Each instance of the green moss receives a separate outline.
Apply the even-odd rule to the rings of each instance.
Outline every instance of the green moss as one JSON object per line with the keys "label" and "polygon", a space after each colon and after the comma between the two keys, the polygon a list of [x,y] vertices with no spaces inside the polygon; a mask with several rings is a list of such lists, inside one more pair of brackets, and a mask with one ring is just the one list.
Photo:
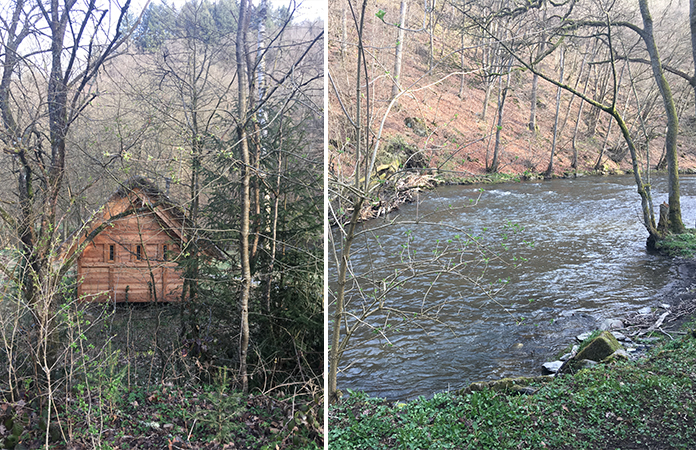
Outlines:
{"label": "green moss", "polygon": [[611,333],[607,331],[603,331],[598,336],[593,339],[582,349],[578,353],[575,357],[575,359],[580,360],[586,359],[598,362],[613,354],[617,350],[622,346]]}
{"label": "green moss", "polygon": [[656,249],[662,253],[672,257],[676,257],[693,258],[696,253],[696,229],[688,229],[684,234],[673,234],[667,236],[656,243]]}
{"label": "green moss", "polygon": [[595,330],[591,332],[591,333],[588,337],[581,342],[579,347],[578,352],[582,351],[583,349],[597,337],[601,334],[601,330]]}
{"label": "green moss", "polygon": [[547,376],[521,377],[511,378],[504,378],[499,380],[476,382],[472,383],[466,388],[458,391],[459,396],[489,389],[495,391],[514,391],[518,388],[538,384],[550,382],[554,377],[549,375]]}

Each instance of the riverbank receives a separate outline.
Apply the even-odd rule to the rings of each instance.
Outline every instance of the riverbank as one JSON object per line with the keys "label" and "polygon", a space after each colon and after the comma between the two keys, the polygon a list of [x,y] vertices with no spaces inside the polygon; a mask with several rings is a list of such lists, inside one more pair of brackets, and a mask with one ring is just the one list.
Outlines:
{"label": "riverbank", "polygon": [[530,395],[520,395],[519,391],[490,389],[474,392],[464,389],[440,393],[428,398],[422,396],[409,402],[394,402],[353,392],[339,404],[331,406],[329,412],[329,448],[342,449],[385,448],[458,448],[494,449],[517,448],[595,449],[633,448],[650,449],[696,448],[696,374],[693,369],[696,365],[696,261],[692,259],[675,259],[670,281],[653,299],[654,307],[647,311],[627,311],[621,319],[626,334],[641,334],[650,347],[639,359],[599,365],[572,375],[559,376],[547,383],[531,383]]}
{"label": "riverbank", "polygon": [[[543,174],[527,171],[520,173],[500,173],[468,174],[456,172],[439,172],[435,169],[423,169],[422,172],[408,171],[381,174],[379,180],[380,185],[376,188],[371,201],[363,204],[359,217],[360,222],[384,216],[399,209],[403,205],[415,201],[420,192],[430,190],[440,186],[471,185],[475,184],[486,185],[494,185],[504,183],[514,183],[532,181],[541,181],[546,179]],[[571,178],[621,176],[631,174],[633,170],[609,169],[605,171],[569,171],[562,174],[555,174],[552,178]],[[352,210],[343,211],[340,217],[330,217],[330,223],[333,227],[337,222],[346,223],[350,218]],[[687,168],[679,171],[683,175],[691,175],[696,174],[696,169]],[[662,173],[666,171],[654,171],[653,175]]]}
{"label": "riverbank", "polygon": [[462,395],[452,392],[439,393],[430,398],[420,397],[414,401],[393,403],[356,392],[329,409],[329,449],[406,449],[417,448],[440,449],[521,449],[541,448],[569,450],[630,448],[639,449],[681,449],[696,448],[696,372],[696,334],[694,322],[689,322],[681,335],[670,337],[661,333],[652,333],[661,339],[643,359],[598,365],[591,369],[556,378],[551,382],[534,386],[539,389],[531,395],[487,389]]}

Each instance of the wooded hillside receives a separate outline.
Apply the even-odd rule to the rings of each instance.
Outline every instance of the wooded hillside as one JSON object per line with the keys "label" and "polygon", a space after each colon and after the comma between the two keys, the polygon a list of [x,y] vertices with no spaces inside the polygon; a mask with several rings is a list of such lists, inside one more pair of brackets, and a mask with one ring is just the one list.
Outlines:
{"label": "wooded hillside", "polygon": [[[533,63],[548,76],[597,101],[613,105],[623,115],[641,149],[644,164],[648,163],[644,150],[650,149],[649,166],[664,168],[664,143],[667,120],[644,43],[630,26],[643,27],[637,2],[625,1],[607,5],[599,1],[567,2],[557,8],[546,2],[489,1],[403,2],[386,0],[367,3],[363,39],[366,55],[362,75],[365,105],[371,109],[363,115],[371,130],[365,145],[372,149],[380,138],[377,166],[398,159],[403,166],[409,155],[420,153],[412,161],[436,171],[447,179],[459,179],[494,172],[525,175],[546,174],[554,154],[550,175],[561,176],[577,171],[611,173],[631,169],[630,154],[619,129],[610,116],[572,94],[533,74],[522,62]],[[329,30],[330,109],[329,113],[330,169],[333,173],[351,174],[354,158],[355,128],[345,117],[342,107],[354,114],[357,42],[355,17],[359,17],[361,3],[331,0]],[[691,51],[688,4],[656,2],[652,5],[655,38],[680,119],[678,142],[680,169],[696,169],[693,140],[696,130],[693,81],[694,65]],[[395,66],[399,45],[403,53],[400,77],[395,81]],[[389,110],[390,103],[400,91],[401,95]],[[406,8],[403,21],[400,14],[402,6]],[[610,39],[613,59],[608,49]]]}

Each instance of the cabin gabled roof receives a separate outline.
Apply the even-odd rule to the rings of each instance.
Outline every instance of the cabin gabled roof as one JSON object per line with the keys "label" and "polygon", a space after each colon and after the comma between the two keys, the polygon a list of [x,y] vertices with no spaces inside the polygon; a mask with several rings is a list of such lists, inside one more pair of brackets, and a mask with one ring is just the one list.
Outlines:
{"label": "cabin gabled roof", "polygon": [[[186,238],[184,232],[187,227],[185,212],[181,206],[172,200],[151,181],[141,176],[137,176],[130,179],[116,190],[109,199],[106,204],[114,203],[119,198],[130,198],[130,204],[132,209],[136,210],[140,209],[144,212],[148,210],[155,214],[163,229],[170,233],[174,233],[176,238],[183,242]],[[103,212],[102,221],[111,219],[112,215],[107,216]],[[115,212],[117,214],[123,213],[127,210]]]}
{"label": "cabin gabled roof", "polygon": [[[185,210],[162,191],[151,181],[141,176],[136,176],[123,183],[109,198],[103,206],[103,210],[78,231],[80,237],[70,236],[66,242],[68,246],[66,253],[70,255],[77,251],[95,230],[101,225],[113,219],[125,218],[137,213],[153,213],[163,230],[173,238],[183,242],[187,241],[187,231],[189,227],[186,219]],[[210,256],[224,259],[224,253],[211,242],[205,240],[202,250]],[[129,198],[129,207],[124,208],[120,199]]]}

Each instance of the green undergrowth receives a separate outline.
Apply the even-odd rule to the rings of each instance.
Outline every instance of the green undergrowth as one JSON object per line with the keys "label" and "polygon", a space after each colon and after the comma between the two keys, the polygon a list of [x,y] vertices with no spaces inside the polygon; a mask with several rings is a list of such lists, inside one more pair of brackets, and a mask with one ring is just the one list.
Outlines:
{"label": "green undergrowth", "polygon": [[[545,175],[539,172],[528,170],[520,173],[489,173],[478,175],[462,175],[455,171],[451,172],[441,171],[438,174],[438,179],[444,184],[452,185],[457,184],[469,185],[470,184],[496,184],[512,182],[537,181],[545,179]],[[612,176],[619,176],[632,173],[631,170],[624,171],[618,170],[610,171],[569,171],[565,172],[561,175],[554,174],[551,178],[601,177]]]}
{"label": "green undergrowth", "polygon": [[454,172],[450,173],[442,172],[438,176],[442,183],[451,185],[460,184],[496,184],[510,182],[519,182],[525,180],[524,175],[501,173],[491,173],[479,175],[471,175],[461,176]]}
{"label": "green undergrowth", "polygon": [[693,258],[696,254],[696,229],[687,229],[686,233],[671,235],[669,235],[656,243],[656,249],[661,252],[669,256],[674,257]]}
{"label": "green undergrowth", "polygon": [[[185,387],[170,385],[139,387],[128,390],[114,389],[110,392],[102,386],[98,389],[80,389],[68,398],[58,395],[54,400],[53,413],[49,427],[48,448],[59,450],[92,448],[105,450],[126,449],[221,449],[225,448],[262,450],[295,449],[323,449],[323,398],[319,395],[274,396],[257,393],[247,395],[223,386]],[[0,397],[0,449],[24,450],[46,448],[46,413],[41,413],[39,401],[9,401]]]}
{"label": "green undergrowth", "polygon": [[543,386],[532,396],[486,390],[461,396],[454,393],[439,393],[430,398],[423,397],[404,403],[395,403],[353,392],[329,410],[329,449],[345,450],[356,449],[585,449],[625,449],[629,448],[696,449],[696,339],[692,330],[685,335],[655,346],[647,358],[633,362],[619,362],[561,377]]}

